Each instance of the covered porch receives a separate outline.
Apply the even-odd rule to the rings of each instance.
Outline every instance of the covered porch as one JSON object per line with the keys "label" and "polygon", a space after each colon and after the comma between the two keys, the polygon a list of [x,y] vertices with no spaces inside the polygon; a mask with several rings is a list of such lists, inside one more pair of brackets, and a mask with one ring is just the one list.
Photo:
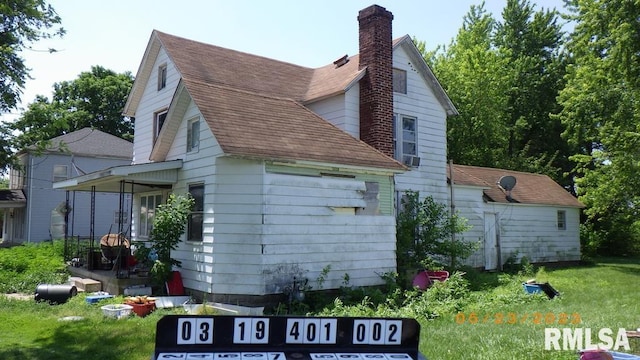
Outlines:
{"label": "covered porch", "polygon": [[[82,238],[65,232],[65,260],[70,261],[69,272],[75,277],[94,279],[102,283],[102,290],[114,294],[122,294],[124,289],[131,286],[148,284],[149,278],[136,275],[134,265],[131,260],[132,256],[131,245],[133,241],[145,241],[149,239],[136,239],[136,223],[134,215],[134,198],[135,194],[161,190],[168,191],[172,189],[178,178],[178,171],[182,166],[182,160],[148,163],[114,167],[54,183],[52,188],[70,191],[85,191],[91,193],[90,234]],[[110,234],[95,234],[95,221],[104,221],[108,219],[95,219],[95,199],[96,193],[119,193],[119,210],[117,214],[116,226]],[[125,201],[126,196],[130,196],[130,201]]]}

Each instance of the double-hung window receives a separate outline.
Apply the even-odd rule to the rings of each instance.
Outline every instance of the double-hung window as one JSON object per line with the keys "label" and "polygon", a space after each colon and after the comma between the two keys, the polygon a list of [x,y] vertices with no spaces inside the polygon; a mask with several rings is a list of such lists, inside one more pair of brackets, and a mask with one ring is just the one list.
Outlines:
{"label": "double-hung window", "polygon": [[203,228],[204,206],[204,184],[191,184],[188,189],[189,193],[195,201],[194,206],[188,218],[187,240],[192,241],[203,241]]}
{"label": "double-hung window", "polygon": [[557,229],[560,230],[566,230],[566,211],[562,210],[558,210],[557,213]]}
{"label": "double-hung window", "polygon": [[68,169],[66,165],[54,165],[53,172],[53,182],[63,181],[68,179]]}
{"label": "double-hung window", "polygon": [[156,141],[165,122],[167,115],[168,111],[167,109],[154,113],[154,142]]}
{"label": "double-hung window", "polygon": [[191,118],[187,123],[187,152],[194,152],[198,150],[199,144],[200,124],[199,117]]}
{"label": "double-hung window", "polygon": [[408,166],[413,167],[419,166],[419,161],[417,145],[417,118],[405,115],[394,114],[394,140],[395,156],[397,160]]}
{"label": "double-hung window", "polygon": [[147,195],[141,195],[140,198],[139,221],[139,236],[143,238],[148,238],[150,234],[151,230],[153,226],[153,221],[155,213],[155,209],[162,203],[162,194],[149,194]]}

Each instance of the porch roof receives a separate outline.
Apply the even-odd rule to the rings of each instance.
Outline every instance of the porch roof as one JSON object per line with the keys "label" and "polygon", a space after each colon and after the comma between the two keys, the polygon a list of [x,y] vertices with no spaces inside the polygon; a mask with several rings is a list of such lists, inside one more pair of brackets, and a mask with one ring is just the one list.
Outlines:
{"label": "porch roof", "polygon": [[[53,183],[53,189],[62,189],[72,191],[91,191],[94,186],[96,192],[113,192],[117,193],[122,191],[135,193],[149,191],[160,188],[170,188],[178,180],[178,171],[182,166],[182,160],[174,160],[170,161],[146,163],[113,167],[80,176],[62,181]],[[124,188],[120,185],[124,182]]]}
{"label": "porch roof", "polygon": [[0,190],[0,208],[18,208],[26,206],[26,198],[24,194],[23,190],[9,189]]}

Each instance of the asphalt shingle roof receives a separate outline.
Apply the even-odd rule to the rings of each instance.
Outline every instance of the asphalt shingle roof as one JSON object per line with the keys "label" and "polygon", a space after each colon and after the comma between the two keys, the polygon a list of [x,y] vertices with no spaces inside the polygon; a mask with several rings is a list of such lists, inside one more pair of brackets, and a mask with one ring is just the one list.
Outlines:
{"label": "asphalt shingle roof", "polygon": [[[454,164],[453,180],[456,185],[463,185],[485,187],[484,194],[488,199],[494,202],[505,203],[514,202],[530,204],[550,205],[576,207],[581,208],[585,206],[571,194],[549,177],[545,175],[499,169]],[[512,201],[508,200],[506,191],[499,186],[498,182],[502,176],[514,176],[516,180],[516,184],[510,194]]]}
{"label": "asphalt shingle roof", "polygon": [[51,145],[45,149],[49,152],[69,152],[75,155],[110,157],[127,159],[131,159],[133,155],[133,143],[113,135],[91,128],[85,128],[50,139]]}

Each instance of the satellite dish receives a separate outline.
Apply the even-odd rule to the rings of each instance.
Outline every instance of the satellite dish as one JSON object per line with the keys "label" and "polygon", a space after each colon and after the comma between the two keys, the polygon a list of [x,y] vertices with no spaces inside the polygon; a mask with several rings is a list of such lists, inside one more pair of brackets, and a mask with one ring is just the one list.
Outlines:
{"label": "satellite dish", "polygon": [[503,176],[499,179],[498,183],[501,188],[508,192],[509,192],[515,187],[516,183],[516,178],[513,176]]}

